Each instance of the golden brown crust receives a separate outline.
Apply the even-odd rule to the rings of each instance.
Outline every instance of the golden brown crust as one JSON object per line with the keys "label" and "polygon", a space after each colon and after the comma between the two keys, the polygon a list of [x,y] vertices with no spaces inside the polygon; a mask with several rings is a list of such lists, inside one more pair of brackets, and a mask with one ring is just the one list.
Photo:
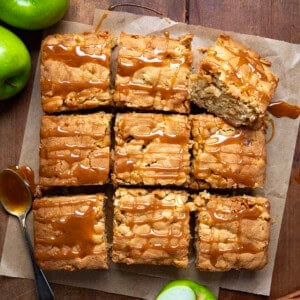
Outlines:
{"label": "golden brown crust", "polygon": [[115,209],[112,260],[119,263],[134,264],[172,265],[182,268],[186,268],[188,263],[189,231],[189,210],[185,203],[189,197],[185,191],[158,190],[148,191],[144,189],[130,189],[120,188],[115,191],[114,203]]}
{"label": "golden brown crust", "polygon": [[188,181],[189,167],[189,152],[188,148],[190,125],[186,116],[178,115],[147,114],[139,113],[128,113],[126,114],[117,114],[115,126],[115,138],[114,163],[112,179],[115,184],[124,184],[128,185],[133,184],[158,185],[183,185]]}
{"label": "golden brown crust", "polygon": [[193,188],[205,188],[209,187],[216,188],[242,188],[247,187],[254,188],[263,187],[265,182],[266,164],[265,130],[261,128],[258,130],[253,130],[242,128],[237,129],[226,123],[220,118],[207,114],[190,116],[192,130],[191,130],[193,142],[192,175],[190,186]]}
{"label": "golden brown crust", "polygon": [[194,102],[226,120],[235,126],[245,125],[250,126],[254,126],[258,122],[260,123],[265,114],[268,104],[273,96],[278,83],[278,78],[270,70],[270,63],[261,57],[252,50],[237,42],[226,35],[221,34],[213,46],[207,49],[207,55],[201,60],[199,74],[191,76],[191,98]]}
{"label": "golden brown crust", "polygon": [[72,186],[102,184],[107,182],[109,173],[110,149],[111,140],[110,139],[110,128],[111,114],[99,113],[94,114],[78,115],[42,116],[40,136],[41,137],[40,148],[40,183],[42,187],[53,186]]}
{"label": "golden brown crust", "polygon": [[168,37],[132,35],[124,33],[121,33],[120,39],[121,43],[121,48],[119,52],[114,99],[117,106],[122,106],[151,111],[156,110],[170,111],[182,113],[188,113],[190,109],[188,94],[188,80],[192,58],[191,45],[192,35],[185,35],[181,36],[177,39],[172,39]]}
{"label": "golden brown crust", "polygon": [[110,62],[111,50],[116,44],[116,40],[112,35],[107,32],[99,32],[97,33],[55,34],[47,37],[42,43],[41,58],[41,82],[42,102],[43,110],[49,113],[74,110],[89,109],[112,104],[112,95],[109,87],[110,81]]}
{"label": "golden brown crust", "polygon": [[42,198],[33,202],[34,227],[34,248],[36,261],[42,269],[49,270],[65,270],[72,271],[76,269],[89,269],[108,268],[107,251],[107,244],[105,230],[105,216],[103,210],[104,194],[97,194],[95,195],[79,195],[75,196],[47,197]]}
{"label": "golden brown crust", "polygon": [[233,269],[261,269],[268,263],[268,249],[270,225],[269,204],[268,199],[262,197],[240,196],[228,197],[212,195],[203,192],[194,197],[194,202],[197,208],[198,214],[196,230],[196,240],[197,258],[196,267],[202,270],[211,271],[227,271]]}

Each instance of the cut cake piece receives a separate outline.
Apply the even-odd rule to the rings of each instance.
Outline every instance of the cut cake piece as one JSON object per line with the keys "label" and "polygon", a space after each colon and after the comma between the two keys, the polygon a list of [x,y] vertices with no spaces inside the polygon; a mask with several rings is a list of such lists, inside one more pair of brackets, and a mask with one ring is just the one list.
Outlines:
{"label": "cut cake piece", "polygon": [[235,196],[229,197],[213,195],[203,192],[193,198],[196,206],[197,215],[196,228],[196,240],[195,244],[197,256],[196,267],[205,271],[227,271],[233,269],[247,269],[251,270],[264,268],[268,261],[268,248],[270,232],[270,205],[268,199],[261,197],[245,196]]}
{"label": "cut cake piece", "polygon": [[112,94],[110,88],[110,64],[111,50],[116,44],[116,40],[109,32],[98,32],[96,33],[87,33],[57,34],[48,36],[42,43],[41,54],[41,82],[42,104],[43,110],[48,113],[96,108],[97,107],[107,106],[112,104]]}
{"label": "cut cake piece", "polygon": [[143,189],[130,189],[120,188],[116,190],[114,198],[114,220],[112,260],[118,263],[137,264],[172,265],[182,268],[186,268],[188,263],[188,252],[190,235],[189,230],[189,209],[185,202],[188,200],[188,195],[185,191],[163,190],[165,189],[151,191]]}
{"label": "cut cake piece", "polygon": [[220,118],[207,114],[190,115],[193,148],[192,167],[190,181],[190,187],[195,189],[200,188],[260,188],[264,186],[266,174],[266,153],[265,128],[263,127],[257,130],[242,128],[236,128],[228,124]]}
{"label": "cut cake piece", "polygon": [[115,185],[121,184],[128,185],[183,185],[187,183],[189,172],[189,144],[190,126],[187,116],[179,115],[147,114],[145,113],[128,113],[124,114],[117,114],[115,126],[115,138],[114,161],[112,179]]}
{"label": "cut cake piece", "polygon": [[163,36],[146,36],[121,33],[120,40],[121,46],[118,57],[117,75],[116,75],[114,99],[116,106],[125,107],[150,111],[157,110],[185,113],[189,113],[190,109],[190,105],[188,91],[188,81],[192,59],[192,53],[191,49],[192,35],[188,34],[181,36],[177,39],[172,39],[166,34]]}
{"label": "cut cake piece", "polygon": [[278,78],[270,70],[271,63],[260,57],[257,53],[232,39],[228,35],[220,35],[215,44],[207,49],[207,55],[201,60],[198,73],[190,76],[190,90],[191,100],[199,106],[205,108],[210,112],[222,118],[231,124],[236,127],[243,125],[258,128],[261,124],[266,112],[269,103],[275,92],[278,82]]}
{"label": "cut cake piece", "polygon": [[40,184],[42,187],[57,186],[73,186],[103,184],[108,181],[110,158],[110,146],[111,142],[110,131],[110,122],[113,115],[102,113],[93,113],[95,114],[77,115],[42,116],[40,135],[41,139],[40,144]]}
{"label": "cut cake piece", "polygon": [[94,195],[86,195],[47,197],[42,198],[33,202],[34,227],[34,247],[35,257],[39,266],[43,269],[48,270],[65,270],[72,271],[76,269],[89,269],[108,268],[108,264],[107,251],[108,247],[106,239],[105,226],[105,215],[103,211],[104,194],[98,194]]}

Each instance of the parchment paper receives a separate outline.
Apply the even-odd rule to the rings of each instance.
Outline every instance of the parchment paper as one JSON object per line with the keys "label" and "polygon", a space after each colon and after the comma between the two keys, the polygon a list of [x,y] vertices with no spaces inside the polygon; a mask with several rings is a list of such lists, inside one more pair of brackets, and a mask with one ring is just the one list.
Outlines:
{"label": "parchment paper", "polygon": [[[193,279],[210,287],[217,295],[219,287],[249,292],[258,294],[269,295],[279,234],[288,186],[300,119],[294,120],[284,118],[275,120],[275,136],[267,148],[268,161],[267,170],[267,184],[262,192],[271,200],[271,212],[274,222],[271,229],[271,237],[269,251],[269,264],[261,271],[236,271],[220,273],[201,272],[195,269],[192,256],[187,270],[180,270],[172,267],[142,266],[128,266],[112,264],[110,270],[63,272],[48,272],[47,277],[52,282],[84,287],[149,299],[153,299],[161,287],[168,281],[172,279],[185,278]],[[108,14],[101,27],[117,34],[121,31],[140,34],[161,34],[167,30],[171,36],[176,36],[190,32],[194,34],[193,48],[195,53],[195,65],[199,64],[197,48],[212,45],[221,31],[199,26],[193,26],[155,17],[141,16],[133,14],[98,10],[95,14],[95,24],[103,13]],[[294,104],[299,104],[298,84],[300,80],[300,46],[288,43],[255,36],[245,35],[229,32],[232,37],[253,48],[264,57],[268,58],[273,64],[272,68],[279,77],[280,82],[274,99],[285,99]],[[0,267],[0,275],[24,278],[33,278],[29,257],[25,255],[20,256],[19,253],[26,253],[17,222],[14,218],[10,218],[7,227]],[[39,71],[39,65],[35,79],[19,164],[31,165],[38,175],[38,159],[39,131],[41,111],[40,100]],[[77,32],[93,30],[89,25],[70,22],[62,22],[51,30],[55,32]],[[29,216],[28,227],[32,229],[32,216]]]}

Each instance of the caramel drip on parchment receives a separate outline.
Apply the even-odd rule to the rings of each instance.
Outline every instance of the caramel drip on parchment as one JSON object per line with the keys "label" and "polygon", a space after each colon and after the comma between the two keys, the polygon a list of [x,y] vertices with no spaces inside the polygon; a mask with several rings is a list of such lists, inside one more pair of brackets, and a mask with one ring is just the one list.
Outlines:
{"label": "caramel drip on parchment", "polygon": [[286,117],[293,119],[295,119],[299,117],[300,115],[300,107],[296,105],[293,105],[281,100],[278,101],[270,103],[267,109],[271,114],[277,118]]}

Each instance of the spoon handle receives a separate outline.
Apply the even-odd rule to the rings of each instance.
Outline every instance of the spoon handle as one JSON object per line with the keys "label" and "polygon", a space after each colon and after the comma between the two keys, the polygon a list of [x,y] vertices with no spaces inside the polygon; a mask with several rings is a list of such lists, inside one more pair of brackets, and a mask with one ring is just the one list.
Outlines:
{"label": "spoon handle", "polygon": [[39,300],[52,300],[54,299],[54,295],[52,290],[43,272],[38,266],[35,261],[33,249],[31,244],[27,230],[25,221],[25,217],[19,219],[21,225],[24,238],[26,242],[27,247],[29,251],[31,259],[34,272],[37,291],[37,296]]}

